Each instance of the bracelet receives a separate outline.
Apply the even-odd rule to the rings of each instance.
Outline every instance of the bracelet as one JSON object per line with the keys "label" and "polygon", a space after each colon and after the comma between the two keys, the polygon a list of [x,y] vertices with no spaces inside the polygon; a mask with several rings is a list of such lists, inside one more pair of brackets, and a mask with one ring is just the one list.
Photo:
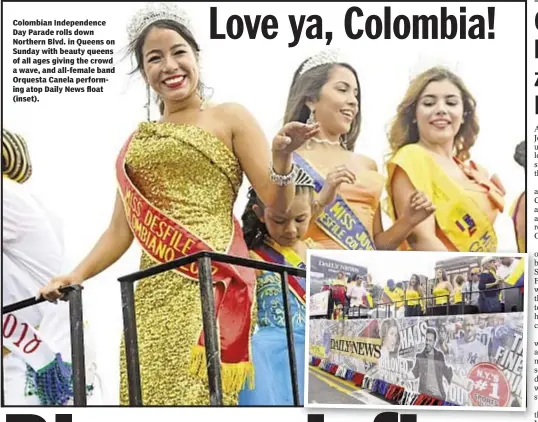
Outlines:
{"label": "bracelet", "polygon": [[280,186],[286,186],[294,182],[298,171],[298,167],[292,162],[292,168],[290,172],[286,175],[281,175],[275,172],[272,161],[270,167],[270,180],[274,183]]}

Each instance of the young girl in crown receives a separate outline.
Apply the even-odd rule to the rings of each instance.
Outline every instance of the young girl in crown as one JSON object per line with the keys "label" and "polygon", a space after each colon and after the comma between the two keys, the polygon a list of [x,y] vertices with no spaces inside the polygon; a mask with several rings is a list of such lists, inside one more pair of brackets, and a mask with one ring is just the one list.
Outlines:
{"label": "young girl in crown", "polygon": [[[316,200],[314,181],[304,170],[300,169],[295,180],[296,192],[292,205],[288,212],[284,213],[264,205],[254,190],[250,190],[248,203],[242,218],[244,236],[252,258],[277,264],[301,268],[305,268],[307,249],[317,247],[310,239],[303,240],[316,207],[325,206],[334,198],[336,190],[341,183],[353,183],[352,175],[346,173],[326,184]],[[242,390],[239,399],[239,405],[294,405],[293,401],[284,308],[280,274],[267,271],[258,271],[256,290],[257,316],[257,330],[252,337],[251,342],[255,372],[255,390]],[[302,405],[304,386],[305,307],[306,293],[304,278],[289,276],[289,300],[294,340],[299,397]]]}

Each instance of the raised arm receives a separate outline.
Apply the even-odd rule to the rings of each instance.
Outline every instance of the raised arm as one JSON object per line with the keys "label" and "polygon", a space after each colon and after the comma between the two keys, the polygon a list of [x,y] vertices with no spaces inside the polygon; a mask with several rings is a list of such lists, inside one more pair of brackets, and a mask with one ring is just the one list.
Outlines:
{"label": "raised arm", "polygon": [[132,243],[133,239],[133,235],[131,231],[126,218],[122,201],[119,193],[117,193],[112,217],[108,227],[98,240],[94,247],[79,265],[69,274],[56,277],[46,286],[40,290],[38,296],[42,296],[48,300],[54,301],[61,297],[60,288],[68,285],[79,284],[103,271],[113,264],[125,253]]}
{"label": "raised arm", "polygon": [[295,190],[294,185],[281,186],[270,179],[270,163],[272,163],[273,169],[276,174],[284,176],[292,172],[292,152],[319,131],[317,125],[307,125],[297,122],[291,122],[284,126],[275,137],[270,147],[261,128],[253,116],[243,106],[236,104],[222,104],[226,118],[231,123],[234,154],[238,159],[251,184],[264,204],[285,213],[293,201]]}

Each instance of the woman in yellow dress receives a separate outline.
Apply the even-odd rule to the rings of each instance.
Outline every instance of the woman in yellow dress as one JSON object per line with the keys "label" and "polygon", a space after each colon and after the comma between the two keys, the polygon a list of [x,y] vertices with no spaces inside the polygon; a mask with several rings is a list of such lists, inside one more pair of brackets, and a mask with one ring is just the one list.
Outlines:
{"label": "woman in yellow dress", "polygon": [[316,183],[316,191],[319,192],[324,184],[341,184],[338,193],[311,224],[307,236],[327,249],[371,250],[376,249],[394,250],[407,236],[413,227],[433,213],[434,208],[421,192],[416,192],[409,198],[398,220],[387,231],[383,229],[379,205],[385,178],[378,172],[376,163],[369,157],[354,153],[355,145],[361,127],[361,98],[359,80],[355,69],[344,61],[337,50],[327,50],[319,53],[304,61],[295,72],[289,93],[285,113],[284,122],[298,121],[319,124],[320,133],[298,149],[294,157],[297,164],[306,170]]}
{"label": "woman in yellow dress", "polygon": [[410,279],[408,287],[405,292],[406,303],[405,312],[405,317],[417,316],[421,316],[423,312],[423,300],[424,295],[420,286],[420,280],[417,275],[413,274]]}
{"label": "woman in yellow dress", "polygon": [[388,165],[388,177],[387,188],[389,200],[389,212],[394,220],[406,212],[408,202],[416,190],[423,191],[436,207],[436,212],[414,227],[401,248],[425,251],[453,251],[492,252],[497,250],[497,238],[493,225],[498,213],[503,211],[505,191],[497,177],[491,177],[473,161],[467,161],[479,131],[475,100],[460,78],[444,68],[432,68],[418,75],[411,83],[398,108],[397,114],[388,134],[392,155]]}
{"label": "woman in yellow dress", "polygon": [[[271,155],[261,128],[248,111],[239,105],[230,103],[209,106],[205,103],[199,68],[199,47],[192,33],[187,15],[173,4],[151,3],[134,17],[128,31],[132,51],[144,80],[159,97],[162,117],[160,121],[141,123],[120,152],[116,167],[119,189],[111,222],[91,252],[70,274],[57,277],[39,293],[49,300],[57,300],[61,295],[58,289],[66,285],[79,284],[106,269],[124,254],[136,237],[143,250],[140,269],[146,268],[202,250],[211,250],[249,257],[237,219],[233,219],[233,208],[244,172],[264,203],[283,212],[288,209],[295,195],[293,179],[297,171],[292,162],[291,152],[317,131],[316,127],[295,122],[285,126],[273,141]],[[135,297],[143,405],[209,405],[209,395],[203,343],[201,306],[196,264],[142,279],[137,285]],[[251,270],[214,263],[215,297],[219,338],[221,369],[225,404],[237,404],[238,393],[246,382],[254,377],[250,352],[251,314],[255,291],[255,273]],[[128,404],[124,350],[122,346],[121,373],[121,404]]]}
{"label": "woman in yellow dress", "polygon": [[441,306],[446,305],[450,303],[450,297],[454,294],[454,290],[444,270],[439,269],[436,273],[436,278],[434,283],[434,287],[432,293],[433,298],[434,296],[434,306]]}
{"label": "woman in yellow dress", "polygon": [[[518,197],[512,207],[511,212],[518,248],[518,252],[522,253],[526,252],[526,193],[524,190]],[[517,146],[514,155],[515,160],[526,172],[526,141],[522,141]]]}

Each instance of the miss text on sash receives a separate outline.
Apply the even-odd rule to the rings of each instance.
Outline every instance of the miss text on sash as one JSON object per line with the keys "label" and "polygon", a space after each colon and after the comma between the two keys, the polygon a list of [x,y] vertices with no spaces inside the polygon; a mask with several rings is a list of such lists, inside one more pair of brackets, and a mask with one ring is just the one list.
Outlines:
{"label": "miss text on sash", "polygon": [[369,240],[366,232],[356,233],[354,235],[350,235],[348,231],[352,231],[354,226],[357,224],[351,213],[347,212],[340,202],[335,202],[328,210],[328,212],[323,211],[317,219],[324,224],[324,227],[328,230],[342,243],[351,249],[356,250],[360,244],[361,249],[369,249]]}
{"label": "miss text on sash", "polygon": [[[150,208],[144,207],[136,195],[133,195],[131,190],[127,190],[125,197],[125,211],[127,220],[131,223],[131,227],[144,247],[160,258],[164,262],[176,259],[178,253],[184,256],[188,255],[195,243],[193,239],[189,238],[153,213]],[[180,268],[189,273],[198,274],[197,263],[195,262]],[[214,265],[212,269],[213,276],[218,270]]]}
{"label": "miss text on sash", "polygon": [[[316,220],[316,224],[328,235],[345,249],[356,250],[375,250],[374,244],[370,237],[368,232],[358,217],[344,199],[338,194],[333,203],[326,207]],[[319,193],[323,187],[324,179],[310,163],[298,154],[294,152],[294,158],[298,165],[304,169],[313,179],[315,184],[315,190]]]}

